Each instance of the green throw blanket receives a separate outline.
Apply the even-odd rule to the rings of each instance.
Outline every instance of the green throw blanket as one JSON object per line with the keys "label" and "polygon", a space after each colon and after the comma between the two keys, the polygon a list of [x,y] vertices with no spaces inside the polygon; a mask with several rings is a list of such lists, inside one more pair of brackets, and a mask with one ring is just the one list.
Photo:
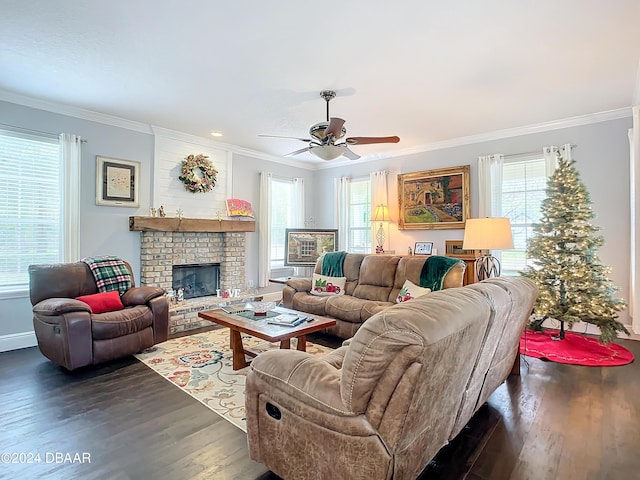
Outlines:
{"label": "green throw blanket", "polygon": [[461,262],[460,260],[443,256],[429,256],[423,266],[420,277],[420,286],[423,287],[429,288],[433,291],[441,290],[442,288],[444,278],[451,268]]}
{"label": "green throw blanket", "polygon": [[344,277],[343,266],[344,260],[347,254],[344,250],[339,252],[331,252],[327,253],[322,257],[322,261],[321,274],[325,276],[338,277]]}
{"label": "green throw blanket", "polygon": [[87,264],[94,276],[96,283],[99,292],[104,292],[118,290],[121,295],[131,288],[132,284],[132,276],[124,261],[117,257],[113,256],[103,256],[101,257],[91,257],[83,258],[81,261]]}

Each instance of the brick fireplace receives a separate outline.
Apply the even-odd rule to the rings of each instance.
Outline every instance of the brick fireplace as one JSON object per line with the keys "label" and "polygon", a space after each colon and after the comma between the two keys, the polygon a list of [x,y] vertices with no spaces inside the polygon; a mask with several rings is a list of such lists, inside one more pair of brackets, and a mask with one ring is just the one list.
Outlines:
{"label": "brick fireplace", "polygon": [[172,265],[179,265],[205,263],[220,263],[220,284],[221,290],[245,285],[245,232],[237,232],[214,233],[208,232],[150,232],[142,231],[141,236],[141,284],[159,286],[166,290],[172,289]]}
{"label": "brick fireplace", "polygon": [[[130,230],[141,232],[140,284],[158,286],[168,291],[172,286],[172,265],[214,263],[220,265],[220,289],[243,288],[245,284],[245,264],[246,232],[255,230],[255,222],[222,220],[209,220],[143,217],[130,217]],[[221,302],[217,297],[201,297],[187,300],[183,304],[174,306],[170,310],[169,332],[174,333],[199,327],[208,324],[197,317],[197,312]]]}

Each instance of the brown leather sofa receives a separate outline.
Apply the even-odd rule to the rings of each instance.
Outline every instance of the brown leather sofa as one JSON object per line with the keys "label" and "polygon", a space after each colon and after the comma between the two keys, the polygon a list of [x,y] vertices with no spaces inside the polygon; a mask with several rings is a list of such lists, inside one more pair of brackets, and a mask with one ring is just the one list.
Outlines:
{"label": "brown leather sofa", "polygon": [[[288,280],[283,290],[282,303],[284,307],[312,314],[336,318],[336,326],[328,328],[327,332],[346,339],[352,337],[364,322],[377,312],[396,304],[396,298],[406,279],[417,285],[419,284],[421,272],[428,257],[410,256],[403,257],[399,256],[353,254],[349,253],[344,259],[343,270],[346,278],[345,295],[329,297],[310,294],[312,278],[298,278]],[[442,289],[462,286],[466,264],[460,261],[444,276]],[[315,273],[321,273],[322,256],[315,265]]]}
{"label": "brown leather sofa", "polygon": [[34,328],[40,350],[45,357],[70,370],[130,355],[168,339],[168,302],[161,287],[138,287],[134,285],[120,297],[125,309],[93,315],[88,304],[74,299],[79,296],[98,293],[93,273],[85,262],[29,266],[30,288],[30,299],[33,306],[33,316]]}
{"label": "brown leather sofa", "polygon": [[246,381],[247,430],[250,456],[284,479],[336,479],[365,480],[414,479],[443,446],[458,434],[478,409],[507,377],[518,351],[519,339],[529,317],[537,292],[536,284],[523,277],[504,277],[484,281],[473,285],[434,292],[385,309],[368,319],[343,346],[321,357],[294,350],[279,350],[262,353],[252,363]]}

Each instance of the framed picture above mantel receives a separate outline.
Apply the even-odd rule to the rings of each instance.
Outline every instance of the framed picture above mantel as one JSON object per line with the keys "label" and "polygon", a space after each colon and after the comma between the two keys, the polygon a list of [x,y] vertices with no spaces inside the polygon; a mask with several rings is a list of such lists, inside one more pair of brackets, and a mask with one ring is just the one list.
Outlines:
{"label": "framed picture above mantel", "polygon": [[398,175],[399,221],[399,229],[449,229],[464,228],[466,219],[470,216],[469,165],[423,171]]}

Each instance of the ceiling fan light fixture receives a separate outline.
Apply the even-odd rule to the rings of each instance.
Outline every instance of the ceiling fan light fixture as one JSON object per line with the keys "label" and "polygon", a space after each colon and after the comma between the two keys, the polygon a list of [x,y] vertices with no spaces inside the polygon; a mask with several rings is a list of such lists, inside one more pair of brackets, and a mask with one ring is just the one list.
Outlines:
{"label": "ceiling fan light fixture", "polygon": [[339,146],[333,145],[326,145],[322,146],[310,147],[310,152],[317,156],[319,158],[323,160],[328,161],[333,160],[339,157],[344,153],[343,149]]}

